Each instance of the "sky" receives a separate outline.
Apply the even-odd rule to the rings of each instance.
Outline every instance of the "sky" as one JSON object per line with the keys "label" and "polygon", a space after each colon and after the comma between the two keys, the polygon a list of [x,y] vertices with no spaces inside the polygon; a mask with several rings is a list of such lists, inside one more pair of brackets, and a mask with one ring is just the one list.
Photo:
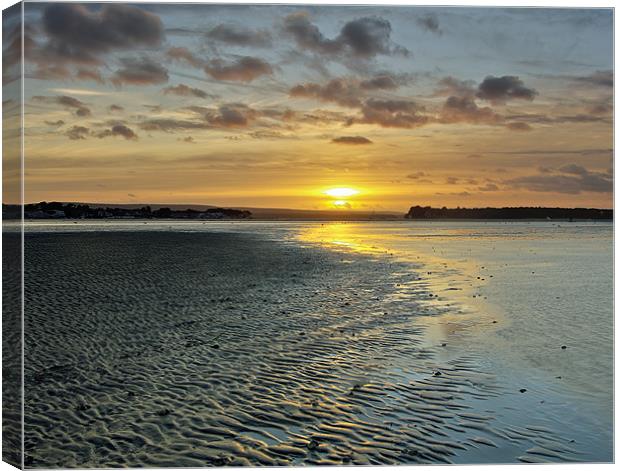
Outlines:
{"label": "sky", "polygon": [[[25,3],[24,16],[25,201],[69,201],[123,203],[209,204],[227,206],[406,211],[412,204],[455,207],[517,206],[613,207],[613,15],[611,9],[532,9],[377,6],[232,5]],[[3,79],[5,116],[18,113],[21,45],[17,15],[6,15],[3,24]],[[329,196],[325,190],[347,187],[358,192],[345,198]]]}

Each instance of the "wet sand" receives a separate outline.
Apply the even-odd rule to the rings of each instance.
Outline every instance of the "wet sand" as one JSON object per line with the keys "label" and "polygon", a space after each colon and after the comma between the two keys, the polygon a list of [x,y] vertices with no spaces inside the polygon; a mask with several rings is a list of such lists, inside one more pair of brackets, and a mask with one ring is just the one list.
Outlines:
{"label": "wet sand", "polygon": [[[273,242],[246,233],[126,232],[27,233],[25,269],[27,309],[25,315],[26,467],[207,466],[271,466],[333,464],[496,463],[581,460],[570,437],[563,437],[523,416],[528,395],[504,387],[480,366],[479,359],[440,343],[429,342],[421,318],[443,314],[431,301],[432,293],[410,265],[392,261],[389,256],[339,253],[320,248]],[[496,419],[496,407],[505,407],[511,404],[514,421]]]}

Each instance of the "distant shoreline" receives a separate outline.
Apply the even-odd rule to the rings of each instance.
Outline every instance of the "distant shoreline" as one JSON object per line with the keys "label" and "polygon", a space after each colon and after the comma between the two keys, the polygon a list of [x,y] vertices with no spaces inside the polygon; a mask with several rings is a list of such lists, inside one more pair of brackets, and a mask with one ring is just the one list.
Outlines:
{"label": "distant shoreline", "polygon": [[[223,207],[202,205],[113,205],[82,203],[40,202],[23,206],[24,220],[173,220],[177,221],[236,220],[279,221],[388,221],[408,220],[473,221],[508,221],[512,220],[527,221],[590,221],[594,220],[613,221],[613,209],[587,208],[506,207],[502,208],[437,208],[417,206],[411,207],[407,213],[363,211],[321,210],[303,210],[276,208]],[[22,216],[22,209],[21,205],[3,204],[3,220],[19,220]]]}

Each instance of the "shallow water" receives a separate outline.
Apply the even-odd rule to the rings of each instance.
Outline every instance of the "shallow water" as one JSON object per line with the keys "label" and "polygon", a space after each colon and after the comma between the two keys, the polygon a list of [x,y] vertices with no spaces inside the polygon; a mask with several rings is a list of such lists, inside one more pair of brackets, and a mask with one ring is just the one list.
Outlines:
{"label": "shallow water", "polygon": [[[240,434],[222,449],[239,459],[234,464],[610,461],[612,458],[613,302],[613,225],[603,223],[510,222],[399,222],[317,223],[302,222],[28,222],[33,254],[47,257],[46,271],[38,272],[38,283],[47,277],[57,258],[68,257],[57,268],[61,274],[79,268],[97,274],[98,267],[76,258],[76,239],[84,257],[98,245],[84,245],[83,232],[130,234],[131,245],[143,232],[236,234],[241,248],[249,237],[274,242],[293,251],[290,260],[298,260],[300,251],[321,255],[311,277],[290,278],[297,265],[285,265],[265,288],[273,304],[241,304],[232,310],[259,310],[272,329],[282,328],[269,314],[274,309],[289,311],[287,327],[297,336],[282,333],[278,354],[257,363],[265,375],[264,406],[282,408],[273,386],[291,399],[289,419],[270,417],[250,426],[230,426],[230,420],[243,423],[261,390],[250,392],[238,383],[234,389],[247,407],[230,410],[217,420],[203,412],[200,420]],[[179,446],[179,455],[172,463],[228,464],[211,447],[193,457],[182,436],[141,456],[137,451],[123,461],[115,454],[92,457],[84,448],[70,458],[70,466],[130,464],[166,465],[158,454]],[[187,292],[183,301],[174,301],[174,293],[167,294],[167,302],[180,304],[171,308],[158,304],[158,315],[150,321],[157,324],[179,314],[202,323],[227,313],[210,306],[207,318]],[[124,335],[92,340],[97,347],[82,345],[81,355],[97,352],[109,368],[118,351],[128,348]],[[186,358],[187,351],[157,358],[164,363],[162,374],[197,377],[203,373]],[[309,383],[320,378],[320,385],[299,385],[299,377],[278,376],[283,366],[301,365],[300,351],[314,359],[303,374]],[[55,401],[38,391],[34,402],[39,431],[48,418]],[[35,378],[51,359],[44,344],[32,349],[31,375]],[[37,299],[33,319],[68,308],[64,301]],[[88,422],[85,417],[71,417],[62,439],[72,443]],[[255,364],[221,359],[218,364],[233,376],[237,368],[256,378]],[[99,291],[90,294],[104,313],[120,309],[128,302],[100,297]],[[318,330],[309,333],[309,344],[299,348],[299,331],[311,311]],[[176,266],[174,274],[189,283],[202,274],[200,265]],[[119,322],[138,322],[146,330],[140,344],[170,345],[139,322],[114,314]],[[136,315],[154,310],[152,294],[134,299]],[[130,266],[126,277],[107,275],[111,292],[133,279]],[[105,395],[112,410],[125,404],[114,391],[96,391]],[[323,398],[326,411],[308,413],[306,402],[315,407],[316,394]],[[328,291],[335,298],[317,304],[308,294]],[[52,381],[79,374],[73,370],[46,373]],[[179,413],[178,422],[198,434],[187,422],[196,409]],[[37,232],[54,236],[42,253]],[[60,463],[43,455],[33,457],[33,465]],[[170,392],[148,395],[157,405],[169,399]],[[131,420],[146,420],[147,399]],[[247,326],[228,319],[229,329],[241,333]],[[232,399],[225,394],[204,397],[221,404]],[[242,345],[243,352],[264,348],[261,343]],[[162,434],[161,417],[148,418]],[[226,289],[231,280],[212,286],[215,292]],[[159,268],[161,283],[166,283],[166,264]],[[100,327],[82,332],[85,337],[97,335]],[[315,439],[320,447],[308,453],[310,440]],[[53,434],[45,435],[48,447],[54,447]],[[80,317],[87,314],[73,303],[71,307]],[[357,330],[357,338],[349,337],[340,331]],[[277,299],[284,285],[293,291]],[[112,434],[107,422],[98,434]],[[147,243],[142,254],[157,250]],[[142,273],[147,287],[153,275]],[[111,251],[118,239],[108,239]],[[70,365],[81,356],[60,363]],[[149,368],[163,368],[148,360]],[[200,388],[193,380],[188,388]]]}

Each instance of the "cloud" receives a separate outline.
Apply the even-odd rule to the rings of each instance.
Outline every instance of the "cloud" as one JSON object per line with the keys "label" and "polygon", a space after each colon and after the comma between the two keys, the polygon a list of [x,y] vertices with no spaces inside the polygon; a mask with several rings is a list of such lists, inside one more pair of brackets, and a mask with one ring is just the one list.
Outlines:
{"label": "cloud", "polygon": [[172,132],[182,130],[211,129],[216,128],[243,128],[249,126],[262,115],[260,111],[240,103],[228,103],[215,108],[191,107],[187,109],[197,114],[200,119],[189,120],[166,118],[149,119],[140,123],[139,126],[142,130],[153,131]]}
{"label": "cloud", "polygon": [[598,86],[603,87],[613,87],[614,83],[614,78],[612,70],[601,70],[593,73],[587,76],[578,77],[574,78],[575,81],[590,85]]}
{"label": "cloud", "polygon": [[76,73],[75,77],[80,80],[86,80],[93,81],[97,82],[101,84],[105,83],[105,81],[101,75],[99,71],[90,69],[80,68]]}
{"label": "cloud", "polygon": [[344,136],[332,139],[332,143],[340,144],[353,145],[363,145],[372,144],[373,142],[367,138],[362,136]]}
{"label": "cloud", "polygon": [[196,143],[193,137],[192,136],[188,136],[183,138],[178,138],[177,141],[191,144],[195,144]]}
{"label": "cloud", "polygon": [[163,94],[171,94],[179,96],[188,97],[194,97],[206,99],[214,96],[209,94],[202,90],[195,88],[190,87],[184,84],[180,84],[176,86],[171,86],[163,89]]}
{"label": "cloud", "polygon": [[452,76],[448,76],[443,78],[438,82],[438,86],[434,92],[434,96],[457,96],[461,97],[466,96],[471,96],[475,94],[475,82],[467,80],[460,80]]}
{"label": "cloud", "polygon": [[42,27],[48,38],[48,42],[37,56],[38,61],[46,59],[50,62],[69,62],[83,64],[101,64],[100,55],[115,50],[142,47],[154,47],[159,45],[164,37],[163,25],[159,17],[142,9],[121,4],[105,4],[97,11],[91,11],[86,5],[63,3],[53,3],[46,6],[42,16]]}
{"label": "cloud", "polygon": [[399,87],[397,80],[393,75],[385,73],[366,80],[362,80],[359,85],[360,89],[365,90],[391,90],[395,89]]}
{"label": "cloud", "polygon": [[440,35],[443,34],[439,26],[439,22],[435,14],[426,14],[426,15],[420,16],[416,18],[416,23],[420,26],[427,31]]}
{"label": "cloud", "polygon": [[506,124],[507,128],[513,131],[519,131],[524,132],[531,131],[532,129],[530,125],[524,122],[511,122]]}
{"label": "cloud", "polygon": [[133,130],[126,126],[121,124],[117,124],[110,129],[105,130],[100,132],[96,134],[96,137],[101,138],[117,136],[123,137],[127,140],[137,140],[138,137]]}
{"label": "cloud", "polygon": [[89,134],[89,129],[83,126],[73,126],[64,133],[69,139],[74,140],[81,140],[85,139]]}
{"label": "cloud", "polygon": [[108,107],[109,112],[110,111],[113,112],[117,112],[124,111],[124,109],[122,106],[114,104],[113,104]]}
{"label": "cloud", "polygon": [[64,95],[60,96],[33,96],[32,98],[34,101],[51,104],[56,104],[60,105],[65,108],[74,109],[76,116],[82,117],[86,117],[91,115],[91,111],[86,105],[86,104],[75,98],[69,96]]}
{"label": "cloud", "polygon": [[440,112],[439,121],[446,124],[462,122],[476,124],[488,124],[493,125],[501,123],[503,118],[497,114],[489,107],[478,107],[473,98],[469,96],[460,97],[456,96],[450,96],[444,104]]}
{"label": "cloud", "polygon": [[139,126],[142,130],[152,131],[173,132],[179,130],[201,129],[205,129],[209,128],[208,124],[204,121],[182,120],[167,118],[163,118],[161,119],[152,119],[141,122]]}
{"label": "cloud", "polygon": [[448,184],[453,185],[458,183],[459,182],[459,178],[455,177],[446,177],[446,184]]}
{"label": "cloud", "polygon": [[121,69],[117,70],[111,80],[115,85],[119,86],[123,84],[134,85],[144,85],[159,84],[167,82],[169,78],[167,69],[152,59],[147,57],[142,57],[138,58],[124,58],[120,60],[123,65]]}
{"label": "cloud", "polygon": [[332,102],[344,107],[360,107],[361,103],[358,84],[349,80],[341,78],[331,79],[326,85],[321,85],[314,83],[300,84],[290,89],[289,94],[291,97],[314,98],[324,102]]}
{"label": "cloud", "polygon": [[240,58],[235,62],[226,64],[222,59],[214,59],[208,62],[204,67],[204,71],[215,79],[233,81],[250,82],[263,75],[271,75],[273,70],[270,64],[258,58],[245,56]]}
{"label": "cloud", "polygon": [[233,45],[244,46],[265,47],[271,45],[271,34],[265,30],[253,30],[233,24],[220,24],[206,33],[206,36],[210,39]]}
{"label": "cloud", "polygon": [[403,128],[407,129],[421,126],[429,122],[429,118],[419,113],[425,109],[412,101],[402,100],[387,100],[369,99],[363,105],[361,109],[361,117],[353,120],[353,122],[368,124],[377,124],[382,127]]}
{"label": "cloud", "polygon": [[412,173],[407,175],[406,178],[413,179],[417,180],[423,177],[428,176],[425,172],[419,171],[418,172]]}
{"label": "cloud", "polygon": [[486,185],[478,187],[478,190],[481,191],[486,192],[493,191],[497,191],[500,189],[499,188],[496,184],[492,183],[487,183]]}
{"label": "cloud", "polygon": [[567,194],[579,194],[583,192],[610,193],[613,191],[613,175],[607,172],[592,172],[581,166],[575,164],[571,164],[562,167],[555,171],[551,169],[545,168],[543,174],[526,176],[516,178],[504,181],[504,183],[514,188],[527,190],[537,192],[553,192]]}
{"label": "cloud", "polygon": [[525,87],[524,82],[515,76],[504,76],[500,77],[488,76],[479,84],[476,96],[481,99],[487,100],[495,104],[502,104],[509,100],[517,99],[532,101],[538,93],[536,90]]}
{"label": "cloud", "polygon": [[62,120],[59,120],[55,121],[45,121],[45,124],[49,126],[58,127],[62,126],[66,123]]}
{"label": "cloud", "polygon": [[289,14],[284,20],[284,31],[293,37],[299,47],[324,55],[352,55],[358,58],[368,59],[380,54],[389,55],[400,54],[407,55],[408,51],[404,48],[393,44],[391,40],[392,27],[389,21],[378,17],[365,17],[350,21],[345,24],[336,38],[332,39],[326,38],[321,32],[318,27],[311,22],[307,13],[303,12]]}
{"label": "cloud", "polygon": [[246,127],[249,123],[258,117],[258,112],[246,105],[238,104],[227,104],[219,107],[216,113],[208,114],[205,117],[208,123],[214,126],[228,128]]}
{"label": "cloud", "polygon": [[339,37],[341,42],[347,46],[355,56],[362,57],[372,57],[379,54],[383,54],[390,55],[396,52],[405,53],[407,49],[401,48],[393,49],[390,44],[391,26],[390,22],[384,19],[377,17],[365,17],[346,23],[342,29]]}
{"label": "cloud", "polygon": [[339,40],[331,40],[326,38],[320,31],[318,27],[312,24],[307,13],[303,12],[289,14],[284,20],[284,31],[293,36],[298,46],[323,54],[336,54],[341,52],[343,47]]}
{"label": "cloud", "polygon": [[183,47],[171,47],[166,53],[167,57],[174,61],[183,63],[184,62],[192,66],[197,68],[201,68],[205,66],[205,61],[194,56],[187,48]]}

